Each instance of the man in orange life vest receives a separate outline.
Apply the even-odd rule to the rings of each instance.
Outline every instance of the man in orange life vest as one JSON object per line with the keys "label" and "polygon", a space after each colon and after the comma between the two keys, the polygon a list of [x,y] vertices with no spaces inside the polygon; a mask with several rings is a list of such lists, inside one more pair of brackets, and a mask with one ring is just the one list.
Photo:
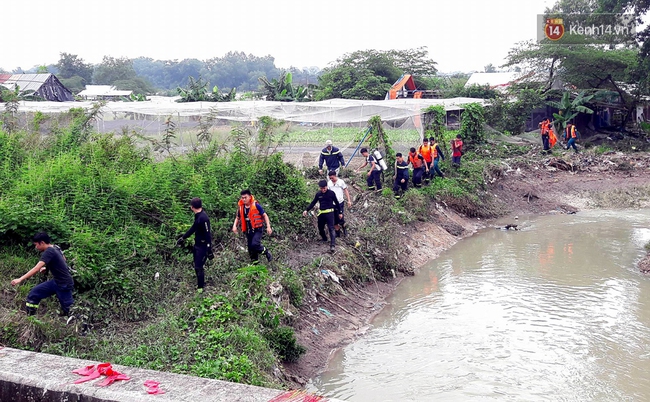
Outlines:
{"label": "man in orange life vest", "polygon": [[549,119],[547,117],[546,119],[540,122],[539,125],[542,140],[543,144],[543,150],[549,152],[550,150],[550,141],[549,143],[550,133],[551,123]]}
{"label": "man in orange life vest", "polygon": [[423,144],[418,148],[417,153],[423,156],[425,170],[424,175],[424,182],[429,184],[430,180],[430,170],[432,166],[433,161],[432,154],[432,149],[429,143],[429,139],[425,137],[423,140]]}
{"label": "man in orange life vest", "polygon": [[566,150],[570,149],[572,146],[576,154],[579,152],[575,143],[576,141],[577,135],[577,131],[574,125],[570,123],[566,125],[565,134],[565,139],[567,142]]}
{"label": "man in orange life vest", "polygon": [[432,169],[433,169],[432,177],[435,178],[436,174],[443,178],[445,178],[439,167],[439,161],[440,159],[444,160],[445,158],[444,154],[443,154],[442,150],[433,137],[429,137],[429,141],[431,149],[431,153],[433,161],[433,165]]}
{"label": "man in orange life vest", "polygon": [[248,252],[253,265],[258,264],[258,259],[260,254],[264,254],[270,263],[272,260],[272,255],[268,249],[261,244],[261,240],[263,235],[263,227],[266,223],[266,231],[268,235],[272,234],[271,224],[268,216],[262,207],[254,198],[249,189],[242,190],[240,194],[241,198],[238,204],[238,211],[232,229],[235,234],[238,230],[238,223],[241,227],[241,230],[246,234],[247,240]]}
{"label": "man in orange life vest", "polygon": [[413,171],[413,177],[412,179],[414,187],[419,188],[422,184],[422,179],[424,172],[425,168],[425,164],[423,156],[417,152],[415,148],[411,146],[408,158],[408,162],[412,165]]}

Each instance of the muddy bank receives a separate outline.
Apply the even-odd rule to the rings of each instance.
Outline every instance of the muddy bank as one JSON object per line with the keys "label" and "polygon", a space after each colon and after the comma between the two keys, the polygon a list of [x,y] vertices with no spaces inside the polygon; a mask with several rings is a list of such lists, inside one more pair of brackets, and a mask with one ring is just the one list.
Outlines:
{"label": "muddy bank", "polygon": [[[532,152],[528,155],[501,161],[486,172],[487,194],[498,208],[501,216],[529,213],[542,214],[574,213],[583,209],[646,207],[650,206],[650,156],[646,154],[573,155],[568,153],[554,157],[548,157]],[[392,278],[382,280],[375,278],[362,284],[339,278],[339,283],[332,284],[333,279],[322,276],[316,278],[318,285],[307,292],[307,297],[293,325],[299,342],[307,347],[307,351],[298,362],[286,365],[284,370],[289,380],[297,385],[301,385],[325,369],[329,358],[335,350],[348,344],[367,330],[369,322],[385,304],[385,300],[399,284],[405,273],[396,272]],[[468,217],[449,208],[445,204],[432,201],[428,207],[432,212],[428,221],[407,224],[395,224],[393,234],[402,238],[403,246],[397,255],[387,257],[405,259],[414,270],[482,227],[494,225],[494,221]],[[297,266],[325,253],[327,247],[323,245],[322,250],[308,246],[293,253],[292,258]],[[354,248],[354,231],[370,223],[360,219],[351,223],[351,235],[340,243],[334,258],[344,250]],[[363,215],[355,208],[364,208],[357,202],[371,199],[357,189],[351,188],[357,204],[348,215]],[[337,290],[331,294],[317,289],[332,285]],[[650,267],[650,259],[646,264]]]}

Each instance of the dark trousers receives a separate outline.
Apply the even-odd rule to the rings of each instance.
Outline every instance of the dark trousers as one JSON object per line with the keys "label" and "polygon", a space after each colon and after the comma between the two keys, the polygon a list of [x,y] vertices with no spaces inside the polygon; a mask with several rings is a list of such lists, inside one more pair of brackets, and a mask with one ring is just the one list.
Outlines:
{"label": "dark trousers", "polygon": [[567,143],[567,147],[566,148],[568,151],[572,146],[574,150],[577,154],[578,153],[578,149],[575,143],[575,138],[570,138]]}
{"label": "dark trousers", "polygon": [[324,228],[327,225],[330,238],[330,244],[335,247],[336,234],[334,224],[335,226],[335,212],[329,212],[327,213],[323,213],[318,216],[318,227],[319,233],[322,239],[326,242],[327,238]]}
{"label": "dark trousers", "polygon": [[424,167],[419,167],[421,168],[414,168],[413,171],[413,176],[412,180],[415,187],[421,187],[422,183],[422,180],[425,169]]}
{"label": "dark trousers", "polygon": [[425,169],[423,176],[424,179],[427,184],[430,180],[432,176],[433,172],[431,172],[433,161],[430,162],[424,161]]}
{"label": "dark trousers", "polygon": [[459,167],[461,163],[461,156],[452,156],[452,165]]}
{"label": "dark trousers", "polygon": [[[345,201],[339,203],[340,207],[340,212],[336,213],[336,209],[334,215],[334,221],[335,225],[344,225],[345,223],[345,217],[344,213],[345,205]],[[344,218],[339,218],[339,214],[344,216],[342,217]]]}
{"label": "dark trousers", "polygon": [[204,288],[205,282],[204,264],[206,263],[207,259],[208,249],[207,245],[195,245],[193,249],[194,267],[197,278],[197,288],[201,289]]}
{"label": "dark trousers", "polygon": [[72,287],[68,289],[58,286],[54,280],[52,279],[37,285],[30,290],[26,300],[28,308],[36,308],[41,300],[56,294],[64,314],[68,315],[73,302]]}
{"label": "dark trousers", "polygon": [[546,151],[550,150],[549,136],[547,135],[542,135],[543,149]]}
{"label": "dark trousers", "polygon": [[371,190],[381,190],[382,188],[381,177],[381,171],[375,170],[374,169],[368,177],[367,176],[367,181],[368,189]]}
{"label": "dark trousers", "polygon": [[405,179],[403,183],[401,183],[401,178],[396,178],[394,182],[393,191],[396,197],[399,197],[402,193],[406,191],[408,187],[408,178]]}
{"label": "dark trousers", "polygon": [[445,177],[439,168],[439,162],[440,158],[438,157],[433,160],[433,171],[431,175],[433,179],[434,177],[435,179],[436,174],[440,176],[441,177]]}
{"label": "dark trousers", "polygon": [[261,244],[261,240],[263,235],[263,228],[258,228],[253,231],[249,231],[246,233],[247,241],[248,252],[252,262],[255,263],[258,261],[259,255],[266,252],[266,248]]}

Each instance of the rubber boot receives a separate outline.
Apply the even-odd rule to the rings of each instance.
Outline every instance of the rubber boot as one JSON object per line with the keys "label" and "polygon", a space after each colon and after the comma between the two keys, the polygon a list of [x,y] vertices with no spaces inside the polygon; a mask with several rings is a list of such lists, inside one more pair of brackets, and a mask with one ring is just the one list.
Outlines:
{"label": "rubber boot", "polygon": [[28,316],[34,316],[36,314],[37,310],[36,308],[32,307],[26,307],[26,311]]}

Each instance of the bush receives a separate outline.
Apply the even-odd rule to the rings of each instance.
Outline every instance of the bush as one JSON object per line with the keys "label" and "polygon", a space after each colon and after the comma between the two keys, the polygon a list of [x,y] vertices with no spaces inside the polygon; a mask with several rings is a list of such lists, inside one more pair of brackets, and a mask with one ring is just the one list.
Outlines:
{"label": "bush", "polygon": [[283,361],[288,363],[295,362],[299,359],[300,356],[306,352],[305,348],[297,343],[293,329],[285,326],[273,329],[267,332],[265,336],[273,349]]}

